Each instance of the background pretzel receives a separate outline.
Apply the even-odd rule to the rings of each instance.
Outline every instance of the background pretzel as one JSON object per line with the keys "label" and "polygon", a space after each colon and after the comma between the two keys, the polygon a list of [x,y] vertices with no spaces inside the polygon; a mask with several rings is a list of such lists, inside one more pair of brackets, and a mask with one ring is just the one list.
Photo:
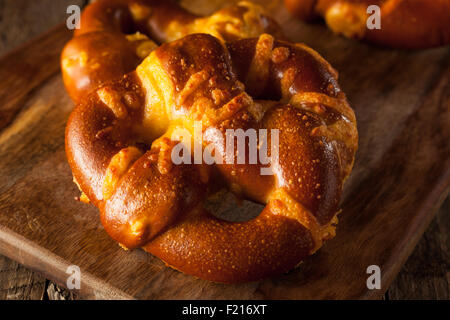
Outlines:
{"label": "background pretzel", "polygon": [[[322,15],[328,26],[336,33],[351,38],[363,39],[379,45],[400,48],[424,48],[450,44],[450,1],[445,0],[329,0],[285,0],[285,4],[291,13],[305,20],[312,20]],[[366,12],[369,5],[378,5],[381,9],[381,29],[368,30],[366,23],[369,16]]]}
{"label": "background pretzel", "polygon": [[[351,170],[357,146],[357,133],[355,116],[337,82],[337,72],[313,50],[305,46],[276,40],[266,33],[257,38],[232,41],[224,44],[212,35],[196,34],[160,46],[133,72],[96,90],[79,104],[70,116],[66,131],[66,151],[76,182],[84,193],[82,197],[99,208],[103,225],[110,236],[127,248],[141,247],[160,258],[173,268],[204,279],[222,282],[250,281],[282,273],[295,267],[301,260],[321,247],[323,241],[334,236],[342,185]],[[225,155],[213,132],[224,132],[228,129],[279,129],[279,164],[273,163],[275,176],[260,176],[261,164],[223,164],[173,165],[171,152],[177,142],[171,139],[171,133],[180,127],[192,132],[195,120],[203,122],[203,148],[207,144],[215,145],[215,156],[223,159]],[[243,222],[230,222],[218,219],[206,210],[203,204],[208,194],[213,194],[225,186],[236,195],[267,205],[256,218]]]}
{"label": "background pretzel", "polygon": [[192,33],[209,33],[224,41],[258,36],[264,32],[280,37],[281,32],[278,26],[271,18],[266,15],[261,7],[250,2],[243,1],[236,5],[218,11],[207,17],[200,17],[187,11],[171,0],[99,0],[86,7],[81,16],[80,29],[75,31],[75,37],[67,44],[62,53],[61,62],[61,67],[66,88],[72,99],[76,101],[106,81],[113,79],[118,79],[127,73],[133,71],[148,54],[158,46],[154,41],[161,43],[171,41]]}

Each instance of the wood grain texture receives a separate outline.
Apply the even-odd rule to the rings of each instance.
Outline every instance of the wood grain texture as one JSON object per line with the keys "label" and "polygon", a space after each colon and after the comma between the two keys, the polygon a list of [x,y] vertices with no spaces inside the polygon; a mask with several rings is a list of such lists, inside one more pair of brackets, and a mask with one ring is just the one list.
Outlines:
{"label": "wood grain texture", "polygon": [[449,234],[450,222],[450,202],[448,198],[434,220],[418,244],[416,248],[406,263],[397,277],[391,285],[387,293],[388,298],[392,300],[405,299],[427,299],[450,300],[450,238]]}
{"label": "wood grain texture", "polygon": [[[4,55],[5,53],[39,35],[63,21],[66,16],[66,9],[68,5],[74,4],[83,6],[87,1],[83,0],[41,0],[37,1],[21,0],[0,0],[0,56]],[[44,299],[59,300],[63,298],[70,299],[74,297],[70,292],[46,280],[40,275],[29,270],[21,266],[16,262],[0,255],[0,299],[27,299]],[[20,102],[16,105],[16,109],[20,108]],[[9,120],[5,118],[6,123]]]}
{"label": "wood grain texture", "polygon": [[0,300],[35,300],[44,298],[46,280],[41,276],[25,268],[16,262],[14,262],[5,257],[0,256]]}
{"label": "wood grain texture", "polygon": [[[59,59],[61,47],[70,39],[70,33],[63,29],[59,28],[48,32],[52,34],[51,38],[44,34],[37,39],[34,46],[20,47],[13,52],[9,53],[7,60],[2,59],[0,63],[0,76],[3,80],[3,84],[0,88],[0,96],[10,98],[4,100],[0,113],[0,130],[10,124],[13,119],[31,91],[59,70],[59,64],[54,63]],[[12,21],[19,19],[20,15],[28,11],[29,13],[23,16],[32,19],[44,19],[54,20],[49,16],[52,16],[53,10],[48,10],[43,17],[39,11],[40,6],[36,3],[30,6],[30,2],[18,1],[11,4],[12,0],[2,3],[3,8],[2,13],[1,26],[6,29],[10,25],[15,27],[11,28],[11,32],[6,34],[20,40],[20,37],[14,37],[23,27],[28,25],[29,20],[23,20],[20,27]],[[67,1],[64,3],[60,2],[60,7],[50,6],[48,7],[64,12],[67,7]],[[35,30],[25,27],[24,33],[33,34]],[[15,15],[9,13],[8,8],[14,8]],[[5,48],[0,48],[3,52]]]}
{"label": "wood grain texture", "polygon": [[36,1],[22,0],[0,0],[0,56],[4,55],[13,48],[21,45],[28,40],[40,35],[45,31],[62,22],[67,17],[66,10],[69,5],[76,5],[83,6],[88,0],[40,0]]}
{"label": "wood grain texture", "polygon": [[[241,285],[220,285],[199,280],[167,268],[157,259],[139,250],[128,252],[122,251],[104,232],[95,209],[71,200],[77,194],[64,154],[64,126],[72,105],[66,94],[54,63],[68,32],[62,28],[47,34],[45,38],[1,60],[0,65],[6,68],[23,52],[36,52],[37,60],[30,59],[29,63],[34,69],[44,63],[52,70],[32,85],[27,84],[30,73],[25,68],[15,84],[26,84],[27,93],[13,103],[5,104],[21,91],[4,90],[0,98],[0,109],[8,119],[0,129],[0,213],[0,251],[64,285],[67,275],[65,271],[68,265],[75,264],[83,269],[81,295],[88,298],[150,298],[155,299],[238,298],[380,298],[412,250],[448,192],[450,176],[450,95],[450,54],[448,48],[414,52],[385,50],[333,36],[322,24],[306,25],[290,18],[282,6],[272,10],[292,40],[307,43],[325,56],[341,73],[341,84],[357,114],[361,141],[354,171],[346,186],[342,213],[337,236],[315,255],[303,263],[299,269],[277,278]],[[382,290],[368,291],[365,286],[367,276],[365,270],[369,264],[379,264],[382,270]],[[210,12],[222,3],[193,1],[190,5],[203,13]],[[43,59],[41,52],[43,42],[51,49]]]}

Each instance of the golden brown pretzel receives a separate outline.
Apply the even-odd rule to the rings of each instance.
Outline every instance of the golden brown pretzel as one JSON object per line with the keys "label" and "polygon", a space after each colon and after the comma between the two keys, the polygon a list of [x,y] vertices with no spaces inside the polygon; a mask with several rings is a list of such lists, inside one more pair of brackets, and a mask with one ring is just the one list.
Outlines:
{"label": "golden brown pretzel", "polygon": [[[450,44],[450,1],[445,0],[328,0],[285,0],[285,4],[291,13],[305,20],[312,20],[322,15],[328,26],[336,33],[352,38],[364,39],[375,44],[398,48],[424,48]],[[369,5],[377,5],[381,10],[381,29],[367,29],[366,22],[368,18],[367,9]]]}
{"label": "golden brown pretzel", "polygon": [[[337,72],[313,50],[303,45],[276,40],[266,33],[257,38],[237,40],[225,43],[210,35],[195,34],[162,45],[150,54],[136,70],[119,80],[106,84],[91,94],[78,105],[70,116],[66,131],[66,152],[76,182],[84,193],[83,198],[92,202],[100,211],[102,223],[110,236],[127,248],[141,247],[163,260],[170,266],[183,272],[212,281],[231,282],[251,281],[286,272],[321,247],[323,241],[333,237],[343,183],[351,171],[357,146],[357,133],[355,116],[337,82]],[[275,175],[261,175],[262,163],[250,164],[227,163],[223,146],[216,137],[228,129],[250,129],[279,129],[278,162],[271,162]],[[237,195],[266,205],[257,218],[244,222],[227,222],[214,217],[203,205],[208,194],[212,194],[224,186]],[[171,134],[178,129],[195,130],[195,121],[203,121],[203,149],[213,144],[216,159],[223,159],[215,164],[174,164],[171,154],[178,142]],[[270,130],[268,145],[274,139]]]}
{"label": "golden brown pretzel", "polygon": [[281,33],[279,27],[271,18],[266,15],[260,6],[245,1],[221,10],[207,17],[199,17],[187,11],[171,0],[99,0],[88,6],[82,13],[80,24],[80,29],[76,30],[75,36],[64,48],[61,59],[61,66],[65,85],[72,99],[76,101],[106,81],[113,79],[118,79],[125,74],[134,70],[139,64],[157,45],[153,40],[159,43],[171,41],[192,33],[208,33],[225,41],[258,36],[263,32],[272,34],[278,37]]}

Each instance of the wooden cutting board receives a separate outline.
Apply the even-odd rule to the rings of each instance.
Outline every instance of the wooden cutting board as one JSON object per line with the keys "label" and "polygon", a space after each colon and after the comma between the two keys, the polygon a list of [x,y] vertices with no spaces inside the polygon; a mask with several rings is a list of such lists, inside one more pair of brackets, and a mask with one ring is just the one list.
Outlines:
{"label": "wooden cutting board", "polygon": [[[444,48],[412,52],[379,48],[334,36],[322,23],[308,25],[290,18],[280,1],[266,0],[264,4],[281,24],[289,38],[297,42],[304,42],[320,52],[340,73],[340,83],[357,115],[360,138],[359,150],[353,172],[345,187],[337,236],[295,270],[285,275],[257,282],[235,285],[216,284],[194,278],[168,268],[158,259],[140,250],[126,252],[107,236],[99,221],[96,209],[73,200],[79,193],[74,185],[64,151],[64,130],[66,121],[73,106],[64,89],[59,68],[59,53],[72,34],[62,25],[0,59],[0,252],[64,286],[68,275],[65,270],[71,265],[79,266],[82,273],[80,294],[86,298],[193,299],[332,299],[380,298],[411,252],[449,191],[450,171],[450,49]],[[368,290],[366,286],[366,270],[369,265],[381,266],[382,282],[380,290]],[[200,13],[209,13],[222,6],[225,1],[183,1],[186,6]],[[236,207],[232,204],[234,211],[257,210],[250,206]]]}

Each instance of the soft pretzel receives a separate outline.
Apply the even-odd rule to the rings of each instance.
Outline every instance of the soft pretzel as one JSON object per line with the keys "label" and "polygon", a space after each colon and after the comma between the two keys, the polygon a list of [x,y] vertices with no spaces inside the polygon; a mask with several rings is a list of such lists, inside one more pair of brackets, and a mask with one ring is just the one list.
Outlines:
{"label": "soft pretzel", "polygon": [[61,66],[65,85],[71,98],[76,101],[106,81],[113,79],[118,79],[125,74],[134,70],[147,55],[158,46],[154,41],[161,43],[171,41],[193,33],[209,33],[224,41],[228,41],[243,38],[256,37],[265,32],[280,37],[281,33],[279,26],[267,15],[261,7],[250,2],[241,2],[237,5],[222,9],[207,17],[200,17],[187,11],[171,0],[100,0],[86,7],[81,16],[80,29],[75,30],[75,37],[67,44],[62,53]]}
{"label": "soft pretzel", "polygon": [[[375,44],[398,48],[424,48],[450,44],[450,0],[444,0],[285,0],[285,4],[291,13],[305,20],[311,20],[320,16],[324,18],[328,26],[336,33],[352,38],[364,39]],[[366,23],[369,16],[366,11],[370,5],[377,5],[381,10],[381,29],[368,29]]]}
{"label": "soft pretzel", "polygon": [[[236,40],[224,43],[218,38],[205,34],[194,34],[162,45],[154,51],[132,72],[99,88],[80,103],[71,114],[66,130],[66,152],[76,182],[83,193],[83,199],[92,203],[99,209],[102,223],[109,235],[125,248],[131,249],[140,247],[158,257],[174,269],[208,280],[229,283],[255,280],[289,271],[322,246],[324,241],[334,236],[342,187],[352,168],[358,140],[355,116],[337,82],[337,73],[319,54],[304,45],[275,40],[271,35],[264,34],[257,38]],[[271,129],[279,129],[279,144],[278,161],[270,163],[275,175],[261,175],[261,168],[266,167],[259,159],[256,164],[229,163],[218,136],[230,129],[251,129],[269,129],[268,146],[273,138]],[[204,207],[205,199],[225,187],[238,196],[265,204],[264,210],[255,218],[244,222],[229,222],[217,218]],[[188,140],[187,145],[199,143],[204,152],[210,145],[214,147],[215,164],[174,164],[171,154],[180,141],[173,138],[173,133],[180,129],[195,132],[195,121],[202,121],[203,141]],[[269,149],[270,159],[276,155]]]}

